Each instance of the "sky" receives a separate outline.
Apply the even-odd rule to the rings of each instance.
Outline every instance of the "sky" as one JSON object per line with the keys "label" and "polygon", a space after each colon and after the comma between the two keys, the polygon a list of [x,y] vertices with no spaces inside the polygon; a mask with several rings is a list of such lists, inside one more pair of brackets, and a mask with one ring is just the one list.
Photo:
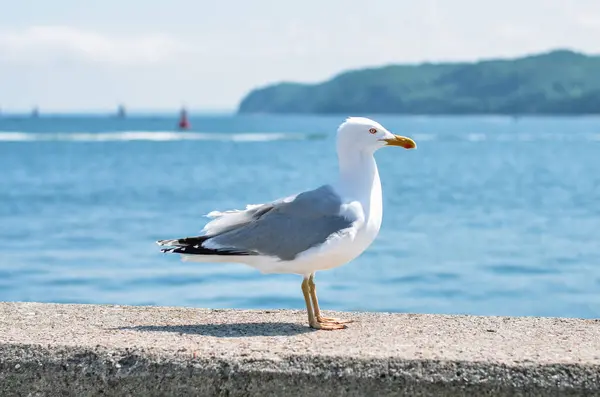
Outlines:
{"label": "sky", "polygon": [[234,110],[245,94],[254,88],[282,81],[320,82],[346,70],[390,64],[511,57],[558,48],[567,48],[600,55],[600,0],[506,0],[500,1],[450,0],[305,0],[298,2],[267,0],[169,0],[110,0],[94,1],[68,0],[0,0],[0,108],[4,112],[29,110],[35,104],[42,110],[61,112],[111,110],[123,102],[130,111],[176,110],[183,105],[196,110]]}

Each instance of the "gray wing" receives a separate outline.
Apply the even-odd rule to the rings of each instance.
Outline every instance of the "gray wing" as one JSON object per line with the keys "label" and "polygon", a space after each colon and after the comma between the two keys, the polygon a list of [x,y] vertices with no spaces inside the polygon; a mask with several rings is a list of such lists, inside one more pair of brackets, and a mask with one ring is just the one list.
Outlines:
{"label": "gray wing", "polygon": [[250,254],[258,254],[275,256],[283,260],[293,260],[298,254],[322,243],[330,236],[350,227],[355,220],[340,215],[342,200],[328,184],[314,190],[308,191],[286,200],[282,200],[254,208],[249,221],[224,230],[224,232],[207,238],[202,244],[205,248]]}

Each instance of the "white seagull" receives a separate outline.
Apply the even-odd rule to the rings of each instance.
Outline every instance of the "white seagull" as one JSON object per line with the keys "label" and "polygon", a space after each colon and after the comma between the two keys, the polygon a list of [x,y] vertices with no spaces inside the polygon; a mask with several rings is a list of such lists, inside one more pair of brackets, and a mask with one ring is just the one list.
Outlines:
{"label": "white seagull", "polygon": [[333,183],[265,204],[248,205],[246,210],[214,211],[206,216],[213,218],[204,228],[200,236],[157,241],[158,245],[171,247],[161,251],[180,254],[184,261],[211,262],[234,262],[246,264],[264,273],[284,273],[303,275],[302,290],[307,308],[309,327],[326,330],[344,329],[346,321],[323,317],[319,307],[314,280],[315,272],[340,267],[358,256],[376,239],[382,220],[382,190],[374,152],[385,146],[398,146],[407,149],[417,148],[415,142],[410,138],[392,134],[379,123],[364,117],[351,117],[339,126],[337,133],[337,150],[339,165],[339,179]]}

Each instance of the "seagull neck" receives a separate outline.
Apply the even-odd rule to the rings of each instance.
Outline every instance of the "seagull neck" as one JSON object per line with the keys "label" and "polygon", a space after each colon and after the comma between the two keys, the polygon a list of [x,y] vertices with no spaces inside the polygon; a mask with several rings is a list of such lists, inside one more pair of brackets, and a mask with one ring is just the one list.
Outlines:
{"label": "seagull neck", "polygon": [[360,199],[369,200],[373,188],[380,189],[380,181],[377,166],[372,152],[361,150],[351,150],[349,151],[338,151],[339,170],[340,174],[339,184],[339,188],[343,194]]}

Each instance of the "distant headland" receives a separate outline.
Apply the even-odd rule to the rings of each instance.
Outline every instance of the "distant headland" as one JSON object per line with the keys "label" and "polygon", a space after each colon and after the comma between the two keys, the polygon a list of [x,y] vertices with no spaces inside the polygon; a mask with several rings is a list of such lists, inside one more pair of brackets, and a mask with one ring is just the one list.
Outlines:
{"label": "distant headland", "polygon": [[243,98],[238,109],[238,113],[347,114],[465,114],[562,114],[566,115],[587,114],[600,114],[600,56],[593,56],[569,50],[556,50],[512,59],[497,59],[474,62],[440,63],[429,63],[385,66],[344,72],[325,82],[310,84],[285,82],[256,89]]}

